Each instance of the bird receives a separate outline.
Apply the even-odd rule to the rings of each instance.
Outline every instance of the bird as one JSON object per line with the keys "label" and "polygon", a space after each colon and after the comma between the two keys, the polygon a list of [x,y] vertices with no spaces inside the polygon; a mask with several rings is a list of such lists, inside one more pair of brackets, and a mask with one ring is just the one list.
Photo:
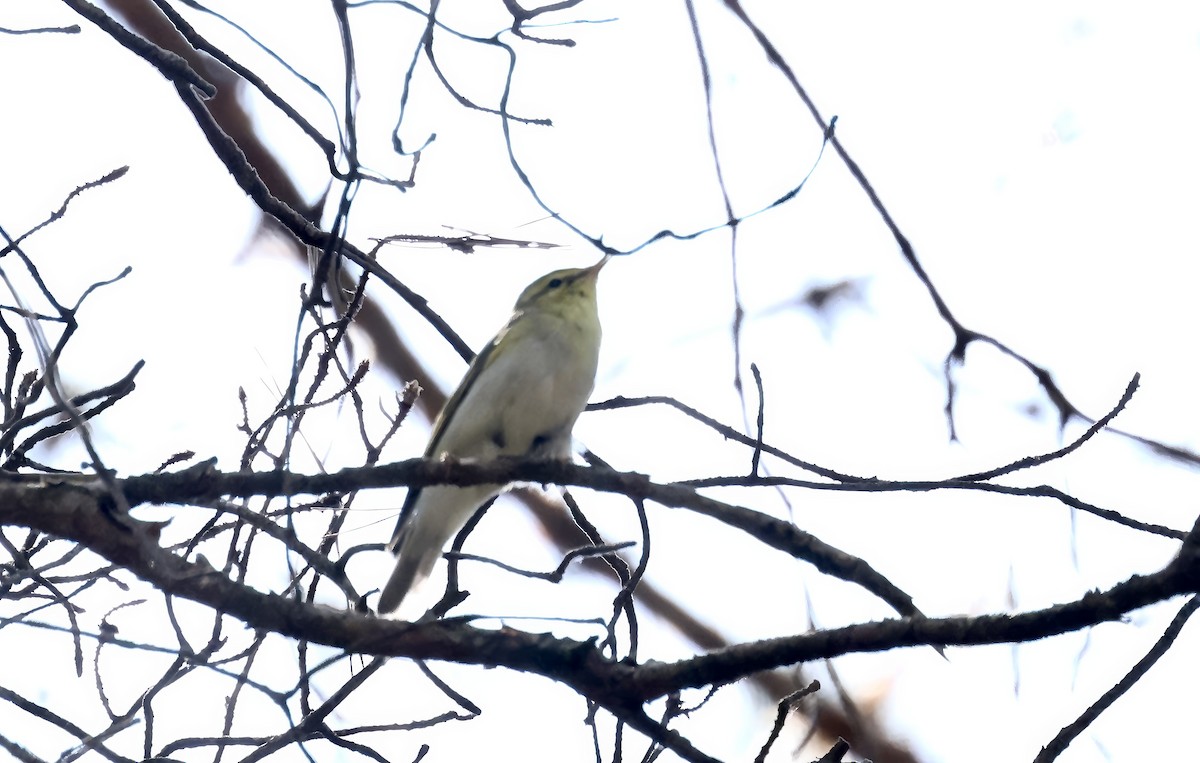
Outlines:
{"label": "bird", "polygon": [[[517,299],[512,316],[472,362],[466,374],[435,420],[424,456],[429,459],[492,459],[506,456],[566,460],[571,457],[572,431],[593,390],[602,336],[597,303],[597,278],[609,255],[590,267],[555,270],[530,283]],[[398,558],[376,606],[380,615],[396,611],[415,582],[429,576],[447,541],[458,533],[478,507],[504,490],[506,485],[489,484],[470,486],[436,485],[409,489],[388,547]]]}

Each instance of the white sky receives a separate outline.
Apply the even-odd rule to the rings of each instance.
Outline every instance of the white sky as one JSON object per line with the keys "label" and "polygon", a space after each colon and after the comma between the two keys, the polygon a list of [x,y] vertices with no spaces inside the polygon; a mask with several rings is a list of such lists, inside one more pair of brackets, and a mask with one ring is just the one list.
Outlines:
{"label": "white sky", "polygon": [[[1009,3],[984,9],[963,3],[762,3],[747,8],[783,53],[877,189],[957,316],[1049,369],[1071,400],[1096,417],[1113,405],[1136,370],[1144,380],[1120,427],[1200,451],[1200,369],[1194,359],[1200,194],[1200,6],[1187,3]],[[133,275],[89,298],[65,373],[78,388],[107,384],[146,358],[137,393],[105,415],[96,432],[106,462],[126,474],[149,470],[184,448],[237,465],[238,384],[264,415],[289,367],[301,271],[271,246],[252,243],[254,211],[213,158],[167,82],[86,23],[80,36],[0,36],[0,93],[9,115],[0,123],[0,225],[14,235],[41,221],[72,188],[128,163],[129,176],[83,197],[27,247],[64,299],[131,264]],[[939,368],[951,338],[864,196],[830,150],[796,200],[748,221],[739,232],[739,280],[747,315],[742,358],[764,372],[768,442],[835,470],[893,478],[941,478],[1060,445],[1054,413],[1033,380],[1013,362],[975,345],[959,373],[958,443],[948,443]],[[624,248],[663,228],[693,231],[723,219],[703,122],[703,98],[683,4],[585,3],[561,19],[612,20],[543,30],[578,41],[573,49],[522,45],[512,111],[555,120],[555,128],[519,127],[514,145],[545,199],[587,233]],[[861,496],[790,492],[799,526],[873,563],[934,616],[1042,607],[1162,566],[1173,548],[1050,505],[965,495]],[[849,658],[837,664],[851,688],[882,698],[889,729],[928,762],[1026,760],[1131,667],[1182,604],[1136,611],[1128,622],[1025,646],[951,650],[949,663],[925,649]],[[550,252],[483,251],[471,257],[430,248],[390,247],[382,260],[478,348],[500,326],[521,286],[550,268],[592,262],[596,253],[541,213],[513,179],[494,118],[462,112],[424,72],[402,137],[414,146],[436,131],[411,193],[365,187],[356,204],[351,238],[459,229],[570,245]],[[743,419],[732,385],[728,235],[722,231],[687,243],[661,242],[607,268],[600,287],[606,338],[594,401],[617,395],[668,394],[733,425]],[[655,548],[648,578],[734,639],[803,632],[810,604],[821,626],[889,616],[873,598],[694,517],[660,509],[652,513]],[[698,8],[714,78],[718,142],[735,211],[751,212],[797,183],[814,163],[820,135],[788,89],[718,3]],[[443,666],[486,712],[480,719],[424,735],[443,761],[522,744],[524,760],[588,759],[582,704],[542,680]],[[1165,760],[1188,746],[1199,637],[1190,625],[1173,651],[1059,760]],[[1113,510],[1184,529],[1194,520],[1197,474],[1108,436],[1061,463],[1013,481],[1051,484]],[[745,471],[750,455],[664,411],[585,414],[576,435],[615,465],[665,480]],[[389,130],[417,16],[383,5],[356,11],[364,161],[382,172],[406,178],[407,164],[390,154]],[[340,52],[324,3],[216,3],[332,94],[340,87]],[[611,591],[581,575],[556,588],[494,580],[477,568],[470,611],[603,615]],[[769,729],[771,710],[747,705],[749,694],[727,689],[685,733],[715,756],[749,760]],[[517,510],[494,514],[473,538],[476,552],[552,567]],[[446,39],[441,62],[469,96],[495,104],[504,58]],[[201,16],[196,25],[277,86],[329,134],[328,113],[261,56]],[[300,182],[316,194],[326,181],[317,153],[265,111],[263,122]],[[804,309],[779,309],[814,285],[861,278],[862,296],[822,323]],[[410,311],[376,290],[448,385],[464,368]],[[75,24],[65,5],[0,2],[0,27]],[[632,512],[620,501],[588,496],[594,518],[616,538],[632,537]],[[489,35],[499,24],[470,3],[444,3],[441,20],[464,31]],[[335,466],[357,459],[345,420],[314,445]],[[78,685],[80,715],[94,711],[91,680],[51,666],[26,681]],[[690,648],[668,632],[647,628],[642,657],[679,658]],[[373,708],[392,720],[432,714],[384,686]],[[716,493],[781,517],[787,511],[774,491]],[[384,539],[392,520],[364,514],[350,543]],[[361,590],[382,579],[390,563],[384,555],[351,568]],[[425,432],[412,425],[385,456],[397,460],[420,453]],[[397,381],[378,373],[366,392],[389,401]],[[415,736],[389,747],[400,760],[415,751]],[[372,505],[394,510],[400,494],[385,494]],[[398,687],[410,667],[395,665],[388,680]],[[69,467],[81,458],[70,451],[51,454]]]}

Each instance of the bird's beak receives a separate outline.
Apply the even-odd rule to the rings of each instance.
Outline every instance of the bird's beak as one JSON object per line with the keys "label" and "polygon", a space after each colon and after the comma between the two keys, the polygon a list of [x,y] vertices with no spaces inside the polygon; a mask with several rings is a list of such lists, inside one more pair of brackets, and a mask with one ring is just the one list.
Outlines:
{"label": "bird's beak", "polygon": [[585,269],[585,271],[589,277],[594,279],[597,278],[600,271],[606,264],[611,259],[611,255],[606,255],[594,265]]}

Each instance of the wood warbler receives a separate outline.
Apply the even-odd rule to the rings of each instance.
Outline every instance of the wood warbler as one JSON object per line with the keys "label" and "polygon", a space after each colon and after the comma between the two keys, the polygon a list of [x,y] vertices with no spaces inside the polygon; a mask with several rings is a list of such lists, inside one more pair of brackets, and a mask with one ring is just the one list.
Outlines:
{"label": "wood warbler", "polygon": [[[520,295],[511,318],[477,357],[435,421],[424,457],[486,460],[502,456],[524,456],[537,459],[568,459],[571,455],[572,430],[593,389],[601,337],[597,308],[596,285],[599,272],[608,260],[607,256],[589,268],[556,270],[534,281]],[[507,486],[494,484],[463,487],[441,485],[410,489],[388,548],[399,557],[380,598],[377,611],[387,613],[397,609],[415,581],[427,577],[447,541],[457,534],[476,509]]]}

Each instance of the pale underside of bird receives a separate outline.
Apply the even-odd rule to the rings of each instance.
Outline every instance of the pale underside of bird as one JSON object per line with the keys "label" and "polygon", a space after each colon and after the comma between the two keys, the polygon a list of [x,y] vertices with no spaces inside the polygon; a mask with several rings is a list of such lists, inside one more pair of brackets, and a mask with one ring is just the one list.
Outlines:
{"label": "pale underside of bird", "polygon": [[[425,457],[481,460],[517,456],[544,459],[570,458],[573,426],[590,396],[597,368],[600,332],[595,301],[595,280],[604,260],[590,268],[555,271],[534,282],[524,291],[512,317],[476,359],[435,423]],[[377,610],[384,614],[396,610],[414,584],[429,575],[444,547],[480,506],[505,489],[505,485],[490,484],[463,487],[440,485],[410,489],[388,548],[398,555],[396,565],[381,595]]]}

